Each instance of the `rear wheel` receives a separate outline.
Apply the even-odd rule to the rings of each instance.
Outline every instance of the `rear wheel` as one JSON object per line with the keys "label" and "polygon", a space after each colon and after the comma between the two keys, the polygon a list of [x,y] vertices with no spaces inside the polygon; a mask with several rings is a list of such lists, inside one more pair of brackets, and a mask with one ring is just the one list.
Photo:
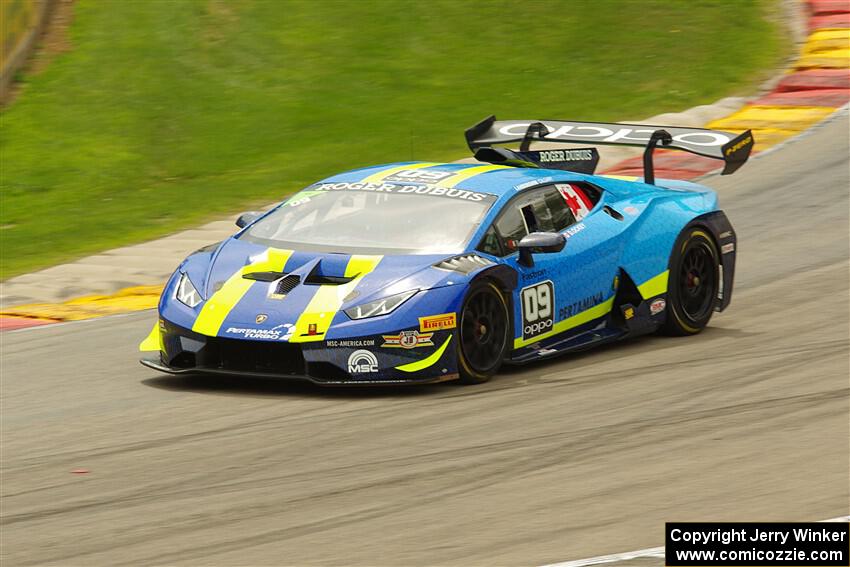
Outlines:
{"label": "rear wheel", "polygon": [[701,331],[708,323],[713,313],[720,281],[719,256],[716,245],[706,230],[700,227],[687,227],[678,238],[671,257],[667,304],[668,309],[667,320],[660,330],[664,334],[676,336],[692,335]]}
{"label": "rear wheel", "polygon": [[483,383],[490,379],[500,367],[509,347],[509,319],[507,303],[502,292],[491,282],[474,283],[464,301],[460,315],[458,355],[461,381],[465,383]]}

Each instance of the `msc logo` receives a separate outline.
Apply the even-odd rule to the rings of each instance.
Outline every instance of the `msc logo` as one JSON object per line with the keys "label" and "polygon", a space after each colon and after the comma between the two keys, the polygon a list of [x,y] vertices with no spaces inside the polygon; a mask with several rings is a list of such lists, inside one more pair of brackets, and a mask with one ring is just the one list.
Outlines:
{"label": "msc logo", "polygon": [[365,350],[356,350],[348,357],[348,372],[352,374],[374,373],[378,371],[378,364],[377,359],[372,352]]}

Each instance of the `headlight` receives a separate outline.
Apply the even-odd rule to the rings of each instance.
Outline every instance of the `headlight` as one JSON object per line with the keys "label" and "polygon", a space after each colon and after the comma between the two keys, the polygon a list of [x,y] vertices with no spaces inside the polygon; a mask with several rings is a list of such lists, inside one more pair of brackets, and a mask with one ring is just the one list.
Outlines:
{"label": "headlight", "polygon": [[175,296],[177,300],[191,308],[195,307],[202,302],[202,298],[190,280],[186,273],[182,273],[177,288]]}
{"label": "headlight", "polygon": [[355,306],[345,310],[346,315],[355,320],[378,316],[385,315],[393,311],[403,303],[418,292],[420,290],[412,290],[390,296],[371,302]]}

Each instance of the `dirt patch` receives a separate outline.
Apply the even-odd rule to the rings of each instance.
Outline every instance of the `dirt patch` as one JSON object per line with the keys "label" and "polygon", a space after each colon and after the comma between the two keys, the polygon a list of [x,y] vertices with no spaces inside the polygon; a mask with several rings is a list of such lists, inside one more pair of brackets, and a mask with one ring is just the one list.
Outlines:
{"label": "dirt patch", "polygon": [[235,13],[231,4],[222,0],[209,0],[204,7],[204,13],[203,39],[205,43],[210,45],[220,43],[226,39],[228,33],[238,21],[238,17]]}
{"label": "dirt patch", "polygon": [[73,18],[73,7],[76,0],[57,0],[51,11],[48,22],[41,36],[38,40],[36,48],[24,67],[17,71],[15,80],[10,87],[7,96],[0,102],[4,107],[12,104],[17,97],[26,87],[26,81],[17,80],[21,75],[35,76],[44,71],[57,55],[71,50],[72,46],[68,33],[68,29]]}

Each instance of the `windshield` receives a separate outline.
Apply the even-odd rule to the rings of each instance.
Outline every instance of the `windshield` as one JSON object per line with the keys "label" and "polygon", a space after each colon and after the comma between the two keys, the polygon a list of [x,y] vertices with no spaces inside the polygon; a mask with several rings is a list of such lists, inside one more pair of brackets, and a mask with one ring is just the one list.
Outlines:
{"label": "windshield", "polygon": [[443,188],[432,185],[404,185],[357,183],[333,183],[313,186],[295,195],[273,212],[250,227],[240,238],[246,240],[280,248],[288,248],[309,251],[351,253],[454,254],[463,251],[467,242],[496,198],[492,195],[464,190]]}

